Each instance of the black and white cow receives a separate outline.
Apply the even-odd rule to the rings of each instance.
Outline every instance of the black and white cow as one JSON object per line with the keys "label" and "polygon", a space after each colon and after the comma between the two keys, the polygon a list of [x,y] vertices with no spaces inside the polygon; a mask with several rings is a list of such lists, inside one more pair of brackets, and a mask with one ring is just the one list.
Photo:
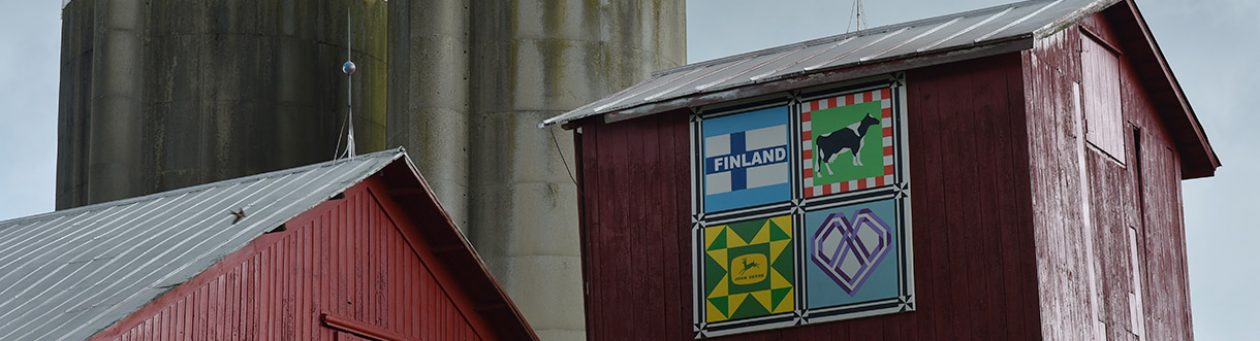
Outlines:
{"label": "black and white cow", "polygon": [[879,125],[881,121],[868,113],[862,120],[858,122],[828,134],[818,136],[815,140],[815,145],[817,156],[814,160],[815,164],[814,170],[821,172],[820,164],[826,168],[828,174],[835,174],[829,165],[839,153],[848,150],[853,156],[853,166],[862,166],[860,154],[864,144],[864,138],[870,127]]}

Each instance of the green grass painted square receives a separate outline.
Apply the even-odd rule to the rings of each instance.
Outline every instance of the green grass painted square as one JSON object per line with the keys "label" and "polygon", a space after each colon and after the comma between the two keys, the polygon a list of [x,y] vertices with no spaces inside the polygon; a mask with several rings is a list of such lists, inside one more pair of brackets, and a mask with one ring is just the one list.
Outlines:
{"label": "green grass painted square", "polygon": [[[884,175],[882,123],[869,127],[863,139],[863,147],[859,155],[862,162],[862,166],[854,166],[851,152],[846,150],[835,156],[829,166],[835,174],[827,173],[817,146],[812,146],[814,161],[817,166],[813,172],[815,186],[826,185],[880,176]],[[811,130],[814,140],[809,143],[816,143],[818,137],[846,128],[859,122],[868,114],[878,119],[882,116],[882,103],[875,101],[821,110],[811,113]]]}

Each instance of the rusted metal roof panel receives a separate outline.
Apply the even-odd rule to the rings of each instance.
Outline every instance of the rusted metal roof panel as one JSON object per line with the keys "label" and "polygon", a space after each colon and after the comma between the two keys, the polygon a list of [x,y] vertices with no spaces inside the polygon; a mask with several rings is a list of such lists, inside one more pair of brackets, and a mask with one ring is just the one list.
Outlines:
{"label": "rusted metal roof panel", "polygon": [[[617,93],[564,114],[546,120],[540,125],[562,124],[584,118],[623,111],[637,107],[719,92],[742,87],[779,81],[811,73],[986,46],[1014,40],[1039,38],[1053,32],[1085,16],[1114,4],[1120,0],[1032,0],[839,35],[688,65],[655,73],[651,78]],[[653,111],[663,111],[675,108],[664,106]]]}
{"label": "rusted metal roof panel", "polygon": [[400,148],[352,158],[198,186],[140,197],[0,222],[0,340],[74,340],[85,339],[137,310],[160,295],[195,276],[247,243],[377,172],[406,154]]}

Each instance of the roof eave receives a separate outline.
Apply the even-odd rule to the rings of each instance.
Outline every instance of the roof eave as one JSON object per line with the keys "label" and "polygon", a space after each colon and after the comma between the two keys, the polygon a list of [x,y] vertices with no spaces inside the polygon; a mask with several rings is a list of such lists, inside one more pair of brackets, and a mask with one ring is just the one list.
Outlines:
{"label": "roof eave", "polygon": [[1135,25],[1143,40],[1134,43],[1134,39],[1125,39],[1128,44],[1146,43],[1136,49],[1135,58],[1145,58],[1158,67],[1158,82],[1148,82],[1148,85],[1170,92],[1173,96],[1155,96],[1159,98],[1171,98],[1174,102],[1161,106],[1161,113],[1169,125],[1170,133],[1176,141],[1176,146],[1181,156],[1182,179],[1189,179],[1213,176],[1221,164],[1196,114],[1140,11],[1133,0],[1124,0],[1124,7],[1116,6],[1103,13],[1110,18],[1132,21],[1126,24]]}
{"label": "roof eave", "polygon": [[[378,173],[390,182],[411,182],[396,185],[407,189],[388,193],[393,199],[408,208],[406,212],[416,221],[434,221],[445,227],[428,231],[437,257],[453,274],[461,279],[462,285],[475,292],[493,292],[495,295],[481,295],[473,298],[474,309],[485,315],[490,322],[508,322],[520,328],[513,328],[509,325],[495,324],[496,332],[501,332],[505,339],[521,339],[538,340],[537,335],[503,288],[499,284],[482,259],[437,198],[435,193],[410,159],[405,157],[395,161]],[[421,190],[409,190],[418,186]]]}

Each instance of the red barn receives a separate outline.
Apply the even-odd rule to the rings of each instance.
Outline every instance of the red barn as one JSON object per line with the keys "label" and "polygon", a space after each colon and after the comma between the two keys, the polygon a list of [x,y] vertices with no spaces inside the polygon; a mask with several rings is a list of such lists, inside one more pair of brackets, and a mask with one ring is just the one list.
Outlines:
{"label": "red barn", "polygon": [[665,70],[614,95],[544,122],[575,129],[580,161],[579,182],[588,334],[591,339],[679,340],[725,336],[742,340],[813,339],[914,339],[1192,340],[1180,180],[1211,176],[1220,163],[1133,0],[1034,0],[845,34]]}
{"label": "red barn", "polygon": [[509,340],[536,339],[533,332],[445,212],[401,148],[347,159],[128,199],[0,222],[0,340],[92,339],[97,340],[276,340]]}

